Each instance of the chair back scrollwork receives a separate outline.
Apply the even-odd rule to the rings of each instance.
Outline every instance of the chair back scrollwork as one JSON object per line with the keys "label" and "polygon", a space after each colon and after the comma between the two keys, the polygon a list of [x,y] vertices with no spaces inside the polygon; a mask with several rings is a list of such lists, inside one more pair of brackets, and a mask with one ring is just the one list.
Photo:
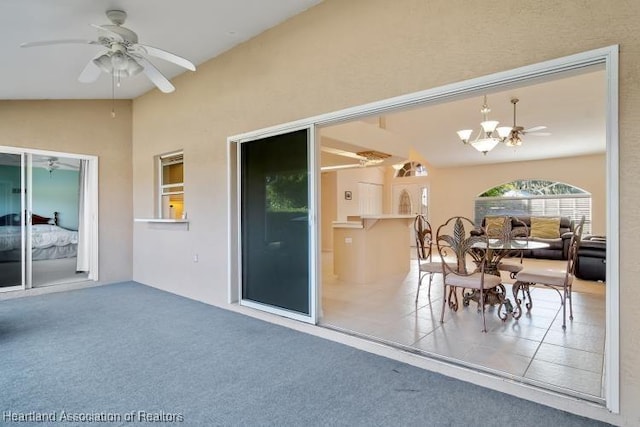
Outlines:
{"label": "chair back scrollwork", "polygon": [[416,215],[414,222],[414,227],[416,243],[417,255],[419,261],[431,261],[432,257],[433,235],[431,226],[423,214]]}
{"label": "chair back scrollwork", "polygon": [[578,249],[581,242],[583,229],[585,220],[584,215],[574,229],[569,245],[568,257],[567,274],[573,276],[575,273]]}
{"label": "chair back scrollwork", "polygon": [[[448,220],[438,228],[436,236],[436,241],[438,252],[441,258],[443,267],[443,274],[470,275],[477,271],[477,267],[484,269],[484,258],[486,251],[476,251],[475,245],[483,246],[488,244],[488,239],[486,235],[480,236],[469,235],[465,226],[470,230],[474,230],[474,225],[472,221],[465,217],[453,217]],[[472,269],[468,268],[467,263],[467,257],[471,258],[474,264]]]}

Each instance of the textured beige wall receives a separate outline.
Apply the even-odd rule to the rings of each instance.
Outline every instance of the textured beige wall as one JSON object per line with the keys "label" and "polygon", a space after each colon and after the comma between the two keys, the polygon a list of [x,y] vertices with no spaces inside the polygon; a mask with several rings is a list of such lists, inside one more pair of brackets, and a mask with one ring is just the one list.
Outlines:
{"label": "textured beige wall", "polygon": [[131,122],[132,114],[132,101],[117,101],[116,106],[116,118],[111,117],[112,101],[0,101],[0,145],[98,156],[99,179],[99,281],[105,283],[132,279],[132,197]]}
{"label": "textured beige wall", "polygon": [[[232,135],[348,107],[619,43],[620,47],[620,147],[621,233],[620,237],[621,415],[614,418],[619,424],[640,425],[640,334],[636,333],[640,318],[640,287],[636,284],[640,266],[635,259],[640,252],[640,187],[636,184],[640,176],[640,101],[640,10],[636,0],[540,0],[529,2],[506,0],[469,1],[465,0],[329,0],[200,66],[196,73],[185,74],[174,80],[178,91],[168,96],[153,92],[134,101],[133,118],[134,216],[149,216],[153,213],[152,156],[178,147],[185,150],[185,205],[191,219],[189,230],[154,229],[143,223],[134,227],[134,278],[145,283],[215,304],[226,304],[229,255],[227,251],[227,220],[226,138]],[[199,263],[193,263],[192,253],[199,252]]]}

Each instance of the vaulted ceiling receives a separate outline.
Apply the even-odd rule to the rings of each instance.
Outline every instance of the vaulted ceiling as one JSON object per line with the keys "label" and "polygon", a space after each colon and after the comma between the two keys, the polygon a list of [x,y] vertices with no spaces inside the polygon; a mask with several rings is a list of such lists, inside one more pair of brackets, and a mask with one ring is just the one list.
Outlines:
{"label": "vaulted ceiling", "polygon": [[[318,0],[195,0],[182,1],[162,0],[1,0],[0,5],[0,25],[2,32],[0,47],[3,57],[0,73],[0,99],[110,99],[112,95],[111,78],[104,72],[95,83],[79,83],[78,77],[87,63],[105,48],[98,45],[74,44],[21,48],[21,44],[27,42],[67,39],[97,40],[98,30],[90,24],[104,25],[111,24],[104,13],[108,10],[124,10],[128,15],[124,26],[136,32],[140,42],[181,56],[198,65],[218,55],[322,1]],[[153,84],[141,73],[123,81],[115,94],[116,98],[134,98],[154,88]],[[170,79],[186,70],[169,62],[152,59],[153,64]]]}
{"label": "vaulted ceiling", "polygon": [[[105,49],[101,46],[88,44],[67,44],[21,48],[20,43],[61,39],[97,40],[98,30],[90,25],[110,24],[105,14],[107,10],[124,10],[128,14],[124,26],[136,32],[142,43],[163,49],[188,59],[197,66],[322,1],[320,0],[269,0],[268,4],[263,0],[191,0],[187,2],[164,0],[27,0],[3,0],[0,4],[0,24],[4,30],[0,45],[4,56],[0,74],[0,99],[108,99],[112,97],[112,81],[105,72],[93,83],[80,83],[77,78],[89,61]],[[518,98],[517,124],[527,128],[545,125],[548,136],[525,135],[524,144],[516,149],[500,145],[485,156],[459,141],[455,132],[461,129],[473,129],[476,135],[481,119],[482,94],[390,113],[382,117],[372,117],[326,129],[325,145],[351,152],[374,149],[394,155],[387,161],[396,162],[408,158],[411,149],[438,167],[603,153],[605,149],[605,77],[601,68],[587,72],[540,82],[530,82],[518,87],[499,88],[487,95],[491,111],[489,118],[505,125],[513,125],[512,97]],[[155,87],[145,76],[141,74],[124,79],[114,94],[116,98],[135,98]],[[170,79],[184,72],[191,72],[161,59],[152,59],[155,66]],[[355,159],[324,152],[323,164],[353,163]]]}
{"label": "vaulted ceiling", "polygon": [[[525,83],[519,86],[510,86],[460,99],[446,100],[438,104],[426,105],[390,113],[382,117],[372,117],[353,122],[335,125],[322,130],[324,144],[330,147],[355,152],[371,148],[392,154],[386,163],[394,163],[408,159],[412,150],[434,167],[448,167],[555,158],[604,153],[606,149],[606,125],[605,120],[606,94],[605,73],[602,67],[594,67],[581,72],[555,76],[551,79]],[[488,118],[500,122],[499,126],[513,126],[513,105],[510,100],[517,97],[517,124],[527,129],[545,125],[543,130],[524,135],[522,145],[514,148],[500,144],[485,155],[477,151],[470,145],[463,145],[455,131],[463,129],[473,129],[472,139],[478,134],[482,117],[480,111],[485,93],[491,111]],[[353,158],[330,156],[323,152],[323,166],[354,163]],[[364,132],[361,128],[369,128],[369,132]]]}

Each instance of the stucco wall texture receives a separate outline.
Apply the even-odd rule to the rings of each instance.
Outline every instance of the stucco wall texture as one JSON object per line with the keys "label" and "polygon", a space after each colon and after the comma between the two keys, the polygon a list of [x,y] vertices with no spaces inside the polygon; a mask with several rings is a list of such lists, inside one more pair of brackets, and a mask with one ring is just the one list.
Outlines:
{"label": "stucco wall texture", "polygon": [[[245,132],[502,71],[616,44],[620,46],[619,99],[620,165],[620,277],[620,414],[607,416],[609,421],[623,425],[640,425],[640,334],[636,331],[640,320],[640,288],[637,284],[640,249],[640,187],[636,184],[640,178],[640,92],[640,4],[634,0],[540,0],[529,2],[506,0],[469,1],[465,0],[328,0],[202,65],[196,73],[183,74],[174,81],[178,91],[169,96],[151,92],[133,101],[133,216],[146,218],[153,214],[153,155],[184,148],[185,168],[185,204],[190,220],[188,232],[136,223],[133,233],[133,278],[140,282],[216,305],[227,305],[227,280],[229,257],[227,250],[227,137]],[[199,254],[199,263],[192,262],[194,253]]]}

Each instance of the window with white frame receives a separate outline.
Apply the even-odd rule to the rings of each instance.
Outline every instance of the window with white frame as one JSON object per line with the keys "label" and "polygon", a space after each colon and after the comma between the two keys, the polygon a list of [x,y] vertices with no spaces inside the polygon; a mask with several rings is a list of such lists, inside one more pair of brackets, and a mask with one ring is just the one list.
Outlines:
{"label": "window with white frame", "polygon": [[180,151],[158,156],[159,184],[159,192],[158,208],[161,218],[170,219],[179,219],[187,217],[184,208],[184,169],[183,152]]}

